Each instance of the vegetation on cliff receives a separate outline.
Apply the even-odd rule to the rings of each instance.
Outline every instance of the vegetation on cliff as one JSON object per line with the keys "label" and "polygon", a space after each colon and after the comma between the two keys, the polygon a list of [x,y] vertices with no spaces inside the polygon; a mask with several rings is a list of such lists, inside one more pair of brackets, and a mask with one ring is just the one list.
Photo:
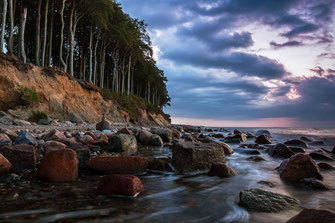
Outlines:
{"label": "vegetation on cliff", "polygon": [[0,50],[24,62],[32,63],[44,67],[57,67],[62,69],[78,79],[87,81],[105,89],[124,95],[136,95],[146,100],[150,107],[162,107],[169,104],[170,99],[166,87],[167,80],[163,71],[158,68],[154,59],[150,38],[146,30],[146,24],[142,21],[135,19],[123,12],[120,3],[110,0],[2,0],[1,9],[1,41]]}

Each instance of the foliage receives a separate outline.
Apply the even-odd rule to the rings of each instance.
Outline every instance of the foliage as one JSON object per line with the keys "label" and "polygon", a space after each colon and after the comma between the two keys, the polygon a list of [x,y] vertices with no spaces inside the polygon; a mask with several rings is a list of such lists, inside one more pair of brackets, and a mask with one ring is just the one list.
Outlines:
{"label": "foliage", "polygon": [[32,105],[40,100],[34,88],[32,89],[30,89],[26,87],[19,89],[21,94],[21,98],[22,104],[28,106]]}
{"label": "foliage", "polygon": [[34,111],[34,110],[32,111],[31,120],[37,122],[40,120],[48,120],[49,118],[47,114],[41,111],[38,110]]}

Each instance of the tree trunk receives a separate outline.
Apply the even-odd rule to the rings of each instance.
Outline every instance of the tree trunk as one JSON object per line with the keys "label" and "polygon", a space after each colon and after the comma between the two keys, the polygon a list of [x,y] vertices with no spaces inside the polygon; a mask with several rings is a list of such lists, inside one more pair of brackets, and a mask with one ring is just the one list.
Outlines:
{"label": "tree trunk", "polygon": [[25,6],[24,5],[23,10],[21,16],[21,22],[20,39],[20,44],[21,54],[21,58],[24,64],[25,62],[26,64],[26,55],[24,42],[25,28],[27,17],[27,7]]}
{"label": "tree trunk", "polygon": [[60,56],[59,54],[61,64],[64,68],[65,72],[67,70],[67,66],[63,59],[63,50],[64,34],[64,25],[65,27],[64,20],[64,12],[66,0],[63,0],[63,2],[60,14],[61,16],[61,25],[62,23],[60,34]]}
{"label": "tree trunk", "polygon": [[2,16],[1,34],[0,47],[0,52],[4,52],[4,39],[6,27],[6,21],[7,9],[8,1],[6,0],[1,0],[3,1]]}
{"label": "tree trunk", "polygon": [[91,26],[90,28],[90,38],[89,49],[90,53],[89,62],[89,82],[92,83],[92,78],[93,66],[92,62],[93,58],[93,51],[92,47],[93,43],[92,44],[93,40],[93,31]]}
{"label": "tree trunk", "polygon": [[8,48],[8,52],[10,56],[14,56],[13,46],[14,44],[14,13],[13,0],[9,0],[9,7],[10,21],[10,25],[9,29],[10,27],[9,39]]}
{"label": "tree trunk", "polygon": [[51,17],[49,33],[49,49],[48,62],[48,66],[51,67],[52,61],[52,56],[53,40],[53,32],[54,16],[54,2],[52,3],[51,12]]}
{"label": "tree trunk", "polygon": [[131,68],[132,56],[130,55],[129,59],[128,70],[128,74],[127,89],[127,95],[130,95],[130,84],[131,76],[130,78],[131,74]]}
{"label": "tree trunk", "polygon": [[93,79],[94,77],[93,83],[96,84],[96,80],[97,66],[97,49],[99,41],[99,37],[97,37],[97,40],[95,45],[94,54],[94,64],[93,75]]}
{"label": "tree trunk", "polygon": [[41,14],[41,10],[42,0],[38,0],[37,10],[36,27],[36,38],[35,55],[35,64],[39,66],[40,64],[40,32]]}
{"label": "tree trunk", "polygon": [[69,42],[70,49],[69,56],[70,56],[69,61],[69,68],[71,76],[75,75],[74,74],[73,65],[73,59],[74,41],[74,30],[73,32],[74,26],[73,19],[75,11],[75,1],[72,1],[72,5],[70,19],[70,24],[69,28],[70,38],[68,42]]}
{"label": "tree trunk", "polygon": [[47,32],[48,16],[49,0],[46,0],[45,11],[44,27],[43,42],[42,56],[41,61],[41,66],[44,67],[45,65],[46,46],[47,42]]}

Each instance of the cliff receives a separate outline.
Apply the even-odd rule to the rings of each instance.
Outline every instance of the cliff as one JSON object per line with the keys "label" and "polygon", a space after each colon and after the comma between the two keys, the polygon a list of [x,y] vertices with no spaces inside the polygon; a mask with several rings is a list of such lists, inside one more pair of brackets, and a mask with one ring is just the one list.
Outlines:
{"label": "cliff", "polygon": [[[116,125],[125,125],[127,124],[149,126],[170,126],[169,120],[161,113],[156,114],[148,112],[145,106],[133,105],[136,110],[137,116],[122,109],[116,100],[112,98],[107,99],[102,96],[101,89],[85,81],[75,79],[63,71],[49,68],[43,68],[29,64],[24,64],[13,58],[5,54],[0,53],[0,111],[4,111],[20,117],[27,120],[31,114],[31,110],[37,110],[45,112],[52,118],[61,120],[84,121],[90,123],[95,123],[101,120],[103,113],[106,112],[106,118],[112,123]],[[22,102],[22,88],[34,89],[38,96],[38,101],[29,106],[24,106]]]}

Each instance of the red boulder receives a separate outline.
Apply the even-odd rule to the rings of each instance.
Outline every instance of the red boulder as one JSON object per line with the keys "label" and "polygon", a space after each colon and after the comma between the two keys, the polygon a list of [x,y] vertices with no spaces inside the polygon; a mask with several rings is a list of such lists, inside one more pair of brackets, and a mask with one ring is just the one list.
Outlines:
{"label": "red boulder", "polygon": [[99,192],[106,195],[118,195],[133,196],[143,191],[143,185],[141,181],[138,177],[130,175],[122,175],[113,174],[105,176],[100,180],[98,187]]}
{"label": "red boulder", "polygon": [[0,176],[7,174],[10,170],[11,168],[11,164],[4,156],[0,154]]}

